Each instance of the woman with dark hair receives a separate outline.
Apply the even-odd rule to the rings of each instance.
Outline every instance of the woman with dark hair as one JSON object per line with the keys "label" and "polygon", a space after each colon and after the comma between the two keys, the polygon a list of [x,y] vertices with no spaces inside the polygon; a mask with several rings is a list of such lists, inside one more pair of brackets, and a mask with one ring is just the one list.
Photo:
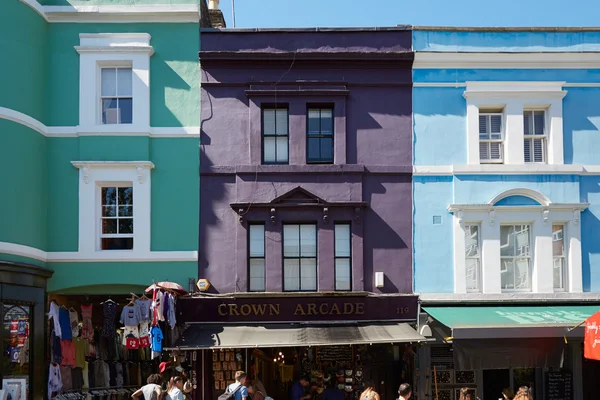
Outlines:
{"label": "woman with dark hair", "polygon": [[247,389],[250,396],[252,400],[265,400],[265,396],[263,392],[259,389],[258,388],[255,382],[251,382],[251,383],[247,385]]}
{"label": "woman with dark hair", "polygon": [[170,400],[184,400],[183,390],[182,392],[184,382],[182,376],[176,376],[171,378],[167,387],[167,394]]}
{"label": "woman with dark hair", "polygon": [[375,391],[374,387],[374,383],[371,379],[367,381],[366,380],[364,385],[365,389],[361,394],[360,396],[360,400],[380,400],[380,398],[379,394]]}
{"label": "woman with dark hair", "polygon": [[459,400],[476,400],[474,389],[465,387],[461,389],[460,390],[460,395]]}
{"label": "woman with dark hair", "polygon": [[505,388],[502,392],[502,394],[505,400],[513,400],[515,396],[514,391],[510,388]]}
{"label": "woman with dark hair", "polygon": [[145,385],[141,388],[134,392],[131,397],[135,400],[140,400],[140,397],[143,395],[144,400],[162,400],[163,396],[163,392],[160,385],[162,381],[161,375],[157,374],[153,374],[148,377],[147,381],[147,385]]}

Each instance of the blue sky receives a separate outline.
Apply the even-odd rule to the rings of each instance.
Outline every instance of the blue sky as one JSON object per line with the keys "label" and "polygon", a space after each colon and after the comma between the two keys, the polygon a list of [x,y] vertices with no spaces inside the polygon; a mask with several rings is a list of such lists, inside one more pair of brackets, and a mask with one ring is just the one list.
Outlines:
{"label": "blue sky", "polygon": [[[423,25],[464,26],[600,26],[600,0],[363,0],[235,0],[236,28],[273,27],[330,27],[353,26],[394,26],[398,24]],[[225,16],[228,27],[232,27],[231,0],[220,0],[220,6]]]}

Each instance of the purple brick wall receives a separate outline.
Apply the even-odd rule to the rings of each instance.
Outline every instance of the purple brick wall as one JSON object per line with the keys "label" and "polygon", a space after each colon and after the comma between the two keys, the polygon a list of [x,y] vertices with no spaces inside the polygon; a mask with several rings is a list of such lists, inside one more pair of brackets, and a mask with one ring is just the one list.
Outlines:
{"label": "purple brick wall", "polygon": [[[412,152],[411,77],[412,55],[410,51],[411,31],[401,28],[386,30],[243,30],[203,31],[200,56],[202,72],[200,212],[199,277],[208,279],[212,286],[211,291],[221,293],[248,291],[247,229],[249,222],[265,221],[266,241],[266,291],[272,292],[282,291],[282,223],[287,222],[314,222],[318,228],[318,291],[334,290],[334,225],[335,221],[352,222],[352,290],[382,293],[412,293],[412,207],[411,190]],[[329,104],[334,108],[334,165],[306,165],[306,112],[308,104]],[[284,103],[289,109],[289,165],[261,165],[261,106]],[[298,186],[327,205],[270,204]],[[374,272],[385,272],[385,287],[375,289]]]}

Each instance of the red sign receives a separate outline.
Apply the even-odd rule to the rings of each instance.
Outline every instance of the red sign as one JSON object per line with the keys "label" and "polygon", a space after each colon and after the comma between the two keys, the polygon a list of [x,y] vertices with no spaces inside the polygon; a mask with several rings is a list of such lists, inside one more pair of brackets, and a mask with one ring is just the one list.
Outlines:
{"label": "red sign", "polygon": [[584,351],[584,357],[588,359],[600,360],[600,311],[599,311],[587,319],[585,323]]}

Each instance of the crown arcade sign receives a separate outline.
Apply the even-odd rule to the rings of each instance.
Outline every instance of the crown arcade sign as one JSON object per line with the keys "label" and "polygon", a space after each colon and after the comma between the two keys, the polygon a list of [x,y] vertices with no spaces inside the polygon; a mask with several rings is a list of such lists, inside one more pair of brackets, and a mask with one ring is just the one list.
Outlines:
{"label": "crown arcade sign", "polygon": [[290,296],[250,298],[217,298],[213,297],[185,298],[179,299],[177,308],[178,316],[178,322],[190,323],[199,322],[276,322],[317,321],[379,321],[383,320],[406,321],[416,320],[418,296],[408,295],[401,296],[326,296],[294,297]]}

